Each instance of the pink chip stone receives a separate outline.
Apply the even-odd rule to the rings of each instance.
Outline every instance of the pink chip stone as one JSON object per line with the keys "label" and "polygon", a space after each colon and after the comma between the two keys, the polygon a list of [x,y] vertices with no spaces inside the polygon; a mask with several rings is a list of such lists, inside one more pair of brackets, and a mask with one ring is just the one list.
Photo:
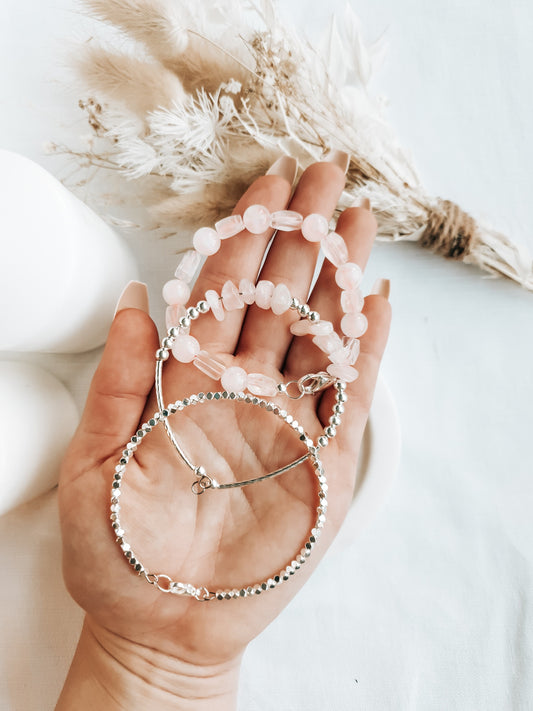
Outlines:
{"label": "pink chip stone", "polygon": [[266,280],[262,280],[257,283],[256,287],[255,298],[255,302],[257,306],[263,309],[269,309],[274,289],[274,284],[270,281]]}
{"label": "pink chip stone", "polygon": [[337,365],[333,364],[327,367],[327,372],[331,375],[347,383],[355,381],[359,377],[359,372],[354,368],[348,365]]}
{"label": "pink chip stone", "polygon": [[[177,327],[180,319],[186,315],[186,310],[184,305],[180,304],[175,304],[167,306],[165,317],[165,321],[167,330],[173,327]],[[188,334],[188,329],[186,332],[183,328],[180,332]]]}
{"label": "pink chip stone", "polygon": [[336,283],[341,289],[350,290],[354,290],[358,288],[362,279],[362,270],[358,265],[352,262],[346,262],[346,263],[337,268],[335,276]]}
{"label": "pink chip stone", "polygon": [[255,285],[249,280],[245,278],[242,278],[239,283],[239,291],[242,298],[245,304],[252,305],[255,301]]}
{"label": "pink chip stone", "polygon": [[187,335],[179,335],[176,339],[173,347],[172,348],[172,353],[175,359],[183,363],[189,363],[199,354],[200,350],[199,342],[193,336]]}
{"label": "pink chip stone", "polygon": [[290,307],[292,297],[288,287],[282,283],[277,285],[276,285],[273,291],[271,301],[271,308],[274,314],[279,315],[287,311]]}
{"label": "pink chip stone", "polygon": [[243,231],[244,225],[241,215],[231,215],[220,220],[215,223],[215,229],[221,239],[227,239]]}
{"label": "pink chip stone", "polygon": [[202,255],[194,249],[186,252],[177,267],[175,273],[175,277],[182,280],[188,284],[192,281],[200,264],[202,259]]}
{"label": "pink chip stone", "polygon": [[224,365],[215,359],[211,357],[207,351],[201,350],[193,361],[193,365],[206,375],[215,380],[219,380],[226,369]]}
{"label": "pink chip stone", "polygon": [[207,256],[213,255],[219,250],[221,242],[220,241],[220,237],[214,229],[207,227],[202,227],[196,231],[193,237],[193,244],[196,251],[202,255]]}
{"label": "pink chip stone", "polygon": [[244,302],[239,293],[239,291],[232,281],[228,280],[223,285],[221,293],[223,305],[226,310],[229,311],[240,309],[244,307]]}
{"label": "pink chip stone", "polygon": [[217,292],[213,290],[208,290],[205,294],[206,300],[214,316],[217,321],[223,321],[225,317],[224,309],[220,300]]}
{"label": "pink chip stone", "polygon": [[295,322],[290,326],[290,331],[292,335],[299,336],[306,335],[310,333],[311,322],[306,319],[302,319]]}
{"label": "pink chip stone", "polygon": [[316,336],[322,336],[331,334],[333,331],[333,324],[329,321],[324,320],[320,320],[315,322],[310,322],[309,327],[309,333],[310,333]]}
{"label": "pink chip stone", "polygon": [[327,354],[331,353],[337,350],[342,347],[342,342],[340,338],[335,332],[327,335],[315,336],[312,340],[315,345],[321,350]]}
{"label": "pink chip stone", "polygon": [[245,370],[237,366],[231,366],[224,371],[221,378],[221,383],[224,389],[229,392],[239,392],[244,391],[247,387],[247,374]]}
{"label": "pink chip stone", "polygon": [[246,229],[253,234],[262,234],[269,228],[271,215],[267,208],[261,205],[252,205],[245,210],[243,217],[243,222]]}
{"label": "pink chip stone", "polygon": [[317,213],[313,213],[304,218],[301,229],[302,234],[307,241],[316,242],[321,241],[328,233],[329,228],[328,225],[328,221],[324,216]]}
{"label": "pink chip stone", "polygon": [[303,220],[303,216],[299,212],[288,210],[280,210],[272,213],[270,223],[272,228],[279,231],[293,231],[301,228]]}
{"label": "pink chip stone", "polygon": [[339,267],[348,261],[348,250],[345,242],[341,235],[340,235],[335,232],[331,232],[321,240],[321,247],[325,257],[335,266]]}
{"label": "pink chip stone", "polygon": [[247,389],[254,395],[271,397],[278,394],[277,385],[276,381],[274,379],[259,373],[249,373],[247,380]]}
{"label": "pink chip stone", "polygon": [[367,317],[361,313],[346,313],[341,320],[341,329],[345,335],[355,338],[358,338],[366,332],[368,325]]}
{"label": "pink chip stone", "polygon": [[346,313],[360,312],[364,305],[364,298],[360,288],[353,289],[355,290],[342,291],[340,299],[342,310]]}
{"label": "pink chip stone", "polygon": [[329,359],[333,364],[340,365],[353,365],[356,361],[359,355],[360,349],[360,341],[354,338],[345,338],[343,340],[343,347],[329,354]]}
{"label": "pink chip stone", "polygon": [[169,305],[178,304],[186,304],[190,297],[190,288],[182,279],[173,279],[166,282],[163,287],[162,293],[164,301]]}

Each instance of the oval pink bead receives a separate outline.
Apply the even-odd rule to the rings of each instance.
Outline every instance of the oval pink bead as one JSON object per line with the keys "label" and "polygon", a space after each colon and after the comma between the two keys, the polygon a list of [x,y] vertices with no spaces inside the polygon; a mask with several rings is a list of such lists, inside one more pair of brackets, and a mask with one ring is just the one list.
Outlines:
{"label": "oval pink bead", "polygon": [[321,336],[315,336],[312,340],[315,345],[321,350],[327,354],[331,353],[338,349],[342,347],[342,342],[339,336],[335,332],[330,334]]}
{"label": "oval pink bead", "polygon": [[244,391],[247,387],[247,374],[245,370],[237,366],[231,366],[225,370],[221,378],[221,383],[224,389],[229,392],[239,392]]}
{"label": "oval pink bead", "polygon": [[193,244],[196,251],[202,255],[206,256],[210,256],[214,254],[219,250],[221,242],[218,234],[214,229],[207,227],[202,227],[196,231],[193,237]]}
{"label": "oval pink bead", "polygon": [[164,301],[169,305],[178,304],[186,304],[190,297],[190,288],[182,279],[173,279],[166,282],[163,287],[162,293]]}
{"label": "oval pink bead", "polygon": [[243,217],[243,222],[246,229],[253,234],[263,234],[270,226],[271,215],[269,210],[265,207],[261,205],[252,205],[245,210]]}
{"label": "oval pink bead", "polygon": [[223,305],[226,310],[229,311],[240,309],[244,307],[244,302],[237,288],[229,279],[223,286],[221,293]]}
{"label": "oval pink bead", "polygon": [[271,301],[271,308],[274,314],[279,315],[287,311],[290,307],[292,297],[288,287],[282,283],[277,285],[276,285],[273,291]]}
{"label": "oval pink bead", "polygon": [[337,284],[341,289],[350,290],[354,290],[359,287],[362,279],[362,270],[358,265],[352,262],[347,262],[336,269],[335,278]]}
{"label": "oval pink bead", "polygon": [[177,267],[175,273],[175,277],[184,281],[188,284],[193,280],[202,260],[202,255],[195,250],[188,250],[184,255]]}
{"label": "oval pink bead", "polygon": [[312,213],[306,217],[303,221],[301,229],[304,238],[312,242],[319,242],[327,235],[329,230],[328,221],[324,216],[317,213]]}
{"label": "oval pink bead", "polygon": [[242,278],[239,283],[239,291],[243,300],[245,304],[250,305],[255,302],[255,285],[249,280],[245,278]]}
{"label": "oval pink bead", "polygon": [[329,321],[324,320],[320,320],[315,322],[310,322],[309,329],[309,333],[319,336],[326,335],[333,333],[333,324]]}
{"label": "oval pink bead", "polygon": [[241,215],[231,215],[220,220],[215,223],[215,229],[220,239],[227,239],[243,231],[244,225]]}
{"label": "oval pink bead", "polygon": [[276,381],[274,379],[259,373],[249,373],[247,379],[247,389],[254,395],[270,397],[274,396],[278,394],[277,385]]}
{"label": "oval pink bead", "polygon": [[327,367],[327,372],[334,377],[338,378],[342,381],[347,383],[355,381],[359,377],[359,372],[354,368],[348,365],[337,365],[333,364]]}
{"label": "oval pink bead", "polygon": [[207,351],[201,350],[193,361],[193,365],[202,372],[214,380],[219,380],[226,369],[224,365],[215,359],[211,357]]}
{"label": "oval pink bead", "polygon": [[310,333],[311,322],[306,319],[302,319],[291,324],[289,331],[294,335],[299,336],[306,335]]}
{"label": "oval pink bead", "polygon": [[193,336],[187,335],[181,335],[176,338],[173,348],[172,346],[172,353],[175,359],[183,363],[189,363],[199,354],[200,350],[199,342]]}
{"label": "oval pink bead", "polygon": [[367,317],[361,313],[346,313],[341,320],[341,329],[345,335],[355,338],[358,338],[366,332],[368,325]]}
{"label": "oval pink bead", "polygon": [[271,216],[271,227],[279,231],[293,231],[301,228],[303,220],[303,216],[299,212],[288,210],[274,211]]}
{"label": "oval pink bead", "polygon": [[262,280],[257,283],[256,287],[255,296],[255,302],[258,307],[264,309],[269,309],[274,289],[274,284],[270,281],[266,280]]}
{"label": "oval pink bead", "polygon": [[[177,327],[179,323],[180,318],[186,316],[186,307],[182,304],[175,304],[167,306],[165,314],[165,322],[167,330],[173,327]],[[185,333],[188,334],[189,329],[181,329],[181,333]]]}
{"label": "oval pink bead", "polygon": [[364,298],[360,289],[356,288],[357,289],[346,291],[342,291],[340,299],[342,310],[346,313],[352,313],[361,311],[364,305]]}
{"label": "oval pink bead", "polygon": [[335,232],[331,232],[321,240],[321,247],[325,257],[335,266],[339,267],[348,261],[348,249],[343,237]]}
{"label": "oval pink bead", "polygon": [[223,321],[225,317],[224,309],[220,300],[217,292],[213,290],[208,290],[205,294],[206,300],[214,316],[217,321]]}

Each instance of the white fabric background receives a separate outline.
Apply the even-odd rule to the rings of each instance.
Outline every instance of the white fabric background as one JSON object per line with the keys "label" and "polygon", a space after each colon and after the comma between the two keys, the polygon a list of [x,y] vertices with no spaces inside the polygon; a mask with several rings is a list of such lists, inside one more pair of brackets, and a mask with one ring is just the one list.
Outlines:
{"label": "white fabric background", "polygon": [[[244,661],[240,699],[241,711],[395,710],[525,711],[533,708],[532,643],[532,433],[531,414],[533,344],[532,321],[533,296],[513,284],[482,278],[476,270],[445,262],[410,245],[378,245],[368,268],[368,284],[379,275],[391,278],[394,322],[383,371],[395,395],[402,422],[403,450],[398,479],[379,517],[350,548],[327,558],[302,593],[267,631],[251,645]],[[406,147],[410,147],[425,184],[435,193],[453,200],[533,247],[532,219],[530,215],[532,136],[528,129],[532,112],[533,8],[525,1],[423,3],[413,0],[354,3],[370,39],[387,30],[391,50],[375,87],[390,99],[390,118]],[[0,518],[0,564],[4,572],[0,589],[0,708],[10,711],[52,708],[74,644],[79,614],[59,583],[58,536],[53,496]],[[59,99],[64,37],[82,36],[73,0],[35,1],[2,0],[0,16],[0,146],[25,153],[54,171],[54,164],[41,156],[41,143],[71,130],[75,96]],[[58,374],[81,403],[98,354],[74,356],[25,356]],[[156,303],[158,287],[167,276],[168,244],[134,244],[134,248]],[[342,8],[343,2],[293,1],[283,9],[312,34],[322,25],[331,8]],[[22,615],[27,597],[37,602],[31,616]],[[3,234],[2,250],[11,237]]]}

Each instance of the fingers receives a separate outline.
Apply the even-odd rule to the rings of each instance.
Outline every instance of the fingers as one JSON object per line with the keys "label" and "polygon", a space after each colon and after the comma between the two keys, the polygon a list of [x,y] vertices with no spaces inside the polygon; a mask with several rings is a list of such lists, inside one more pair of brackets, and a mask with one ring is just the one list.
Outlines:
{"label": "fingers", "polygon": [[[360,377],[354,382],[347,384],[346,391],[348,398],[342,418],[342,424],[337,431],[336,440],[342,452],[357,454],[370,408],[380,365],[389,334],[391,315],[391,308],[387,297],[388,291],[388,281],[383,280],[382,293],[366,297],[363,312],[368,320],[368,330],[360,340],[361,350],[356,365]],[[328,424],[334,402],[334,393],[330,387],[320,401],[318,415],[324,427]]]}
{"label": "fingers", "polygon": [[158,347],[157,329],[147,313],[137,308],[127,308],[118,312],[112,324],[102,358],[91,383],[86,405],[80,424],[69,449],[63,469],[64,475],[76,474],[76,462],[81,461],[86,465],[103,461],[122,447],[139,425],[148,395],[154,383],[154,355]]}
{"label": "fingers", "polygon": [[[377,229],[377,222],[371,210],[361,207],[353,207],[344,211],[339,218],[335,231],[342,236],[348,249],[349,261],[354,262],[364,270],[371,252]],[[341,334],[340,323],[343,314],[340,298],[341,290],[335,280],[336,267],[326,258],[309,302],[311,308],[319,313],[322,320],[332,321],[335,333]],[[330,363],[326,355],[312,341],[311,335],[294,337],[287,358],[285,368],[286,373],[292,377],[299,374],[317,372],[326,368]]]}
{"label": "fingers", "polygon": [[[215,290],[219,295],[225,282],[231,280],[238,286],[240,279],[245,278],[255,282],[267,246],[274,231],[270,228],[261,235],[251,234],[246,230],[234,237],[223,240],[218,252],[207,259],[193,290],[191,304],[203,299],[207,290]],[[256,204],[265,206],[270,212],[285,209],[290,197],[298,162],[293,158],[285,156],[274,164],[268,174],[255,181],[238,202],[232,214],[242,215],[249,206]],[[224,321],[220,322],[215,319],[212,313],[201,319],[195,325],[195,335],[206,350],[216,353],[221,352],[233,353],[239,337],[245,309],[225,311]]]}
{"label": "fingers", "polygon": [[[268,280],[275,285],[285,284],[293,296],[305,303],[313,277],[320,244],[303,239],[300,229],[292,232],[278,232],[269,251],[260,275],[260,280]],[[336,206],[345,184],[345,170],[348,156],[340,152],[334,152],[331,161],[313,164],[302,175],[289,209],[305,216],[312,213],[319,213],[329,220]],[[254,357],[277,368],[281,367],[292,338],[288,327],[297,318],[293,311],[286,312],[280,316],[275,315],[271,309],[262,309],[254,304],[247,313],[238,349],[241,354],[253,353]]]}

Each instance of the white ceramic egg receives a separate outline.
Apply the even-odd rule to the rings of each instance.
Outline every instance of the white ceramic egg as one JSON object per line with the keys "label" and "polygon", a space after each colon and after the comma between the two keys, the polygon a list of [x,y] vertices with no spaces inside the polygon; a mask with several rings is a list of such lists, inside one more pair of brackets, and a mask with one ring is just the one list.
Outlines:
{"label": "white ceramic egg", "polygon": [[60,462],[79,421],[77,408],[69,392],[57,378],[46,371],[33,365],[8,361],[0,361],[0,515],[15,507],[40,495],[57,484]]}

